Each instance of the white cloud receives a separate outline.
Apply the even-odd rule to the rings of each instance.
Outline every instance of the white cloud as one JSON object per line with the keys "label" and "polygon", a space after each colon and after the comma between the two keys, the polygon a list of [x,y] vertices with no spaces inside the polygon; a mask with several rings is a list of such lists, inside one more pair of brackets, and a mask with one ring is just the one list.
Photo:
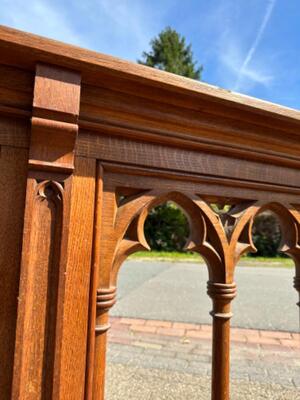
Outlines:
{"label": "white cloud", "polygon": [[148,44],[149,38],[148,32],[147,25],[150,25],[144,23],[145,17],[148,14],[144,8],[138,2],[132,1],[131,3],[123,0],[115,0],[113,3],[113,7],[111,0],[100,0],[98,3],[101,7],[106,15],[107,18],[111,20],[112,25],[115,30],[121,30],[123,36],[126,31],[126,35],[134,36],[137,43],[136,44],[139,48],[140,46],[144,47]]}
{"label": "white cloud", "polygon": [[18,29],[63,41],[82,46],[88,46],[87,40],[72,29],[71,23],[61,11],[57,9],[49,2],[41,0],[34,0],[27,2],[20,0],[11,1],[7,0],[1,0],[1,12],[0,21],[1,23]]}
{"label": "white cloud", "polygon": [[244,64],[243,58],[242,45],[238,42],[236,38],[230,38],[227,36],[222,43],[226,43],[222,51],[219,55],[222,64],[228,68],[230,75],[229,84],[232,90],[239,90],[246,91],[256,84],[267,86],[271,83],[274,78],[273,74],[269,71],[260,58],[253,59],[251,63]]}
{"label": "white cloud", "polygon": [[79,19],[77,15],[84,16],[78,24],[78,29],[84,29],[86,36],[90,38],[90,47],[97,51],[134,61],[141,56],[142,52],[148,49],[150,40],[161,30],[164,25],[164,18],[172,4],[172,0],[165,0],[158,8],[151,2],[143,0],[86,0],[83,2],[78,2],[73,10],[73,14]]}
{"label": "white cloud", "polygon": [[259,46],[262,40],[267,25],[270,20],[275,3],[275,0],[267,0],[267,7],[263,9],[263,18],[261,17],[262,13],[262,3],[258,0],[253,0],[251,7],[246,4],[242,4],[237,0],[220,0],[218,7],[212,7],[205,23],[205,29],[210,30],[212,38],[212,56],[219,61],[217,72],[221,86],[246,93],[258,85],[268,87],[275,81],[275,63],[270,61],[277,57],[269,51],[259,51]]}
{"label": "white cloud", "polygon": [[158,8],[145,1],[135,0],[86,0],[82,2],[75,2],[68,0],[61,2],[57,0],[31,0],[27,2],[20,0],[0,0],[0,23],[22,30],[99,51],[135,61],[145,49],[149,48],[149,42],[153,36],[157,34],[162,24],[163,18],[171,4],[168,0],[162,7]]}
{"label": "white cloud", "polygon": [[262,22],[258,30],[255,38],[247,54],[239,71],[235,85],[233,90],[239,90],[243,76],[245,76],[257,82],[262,83],[267,83],[271,81],[271,77],[262,76],[258,71],[252,70],[249,66],[252,60],[262,38],[267,25],[271,17],[275,3],[275,0],[269,0],[267,6]]}

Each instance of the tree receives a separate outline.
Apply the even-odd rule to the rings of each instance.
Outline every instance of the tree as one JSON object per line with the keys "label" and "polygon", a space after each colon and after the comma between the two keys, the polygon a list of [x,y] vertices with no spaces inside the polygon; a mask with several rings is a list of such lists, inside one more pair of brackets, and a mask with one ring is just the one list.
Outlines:
{"label": "tree", "polygon": [[[281,232],[280,225],[275,215],[271,212],[267,210],[260,214],[255,218],[252,230],[252,237],[254,245],[258,251],[256,253],[252,253],[251,256],[276,257],[278,254],[278,250],[281,240]],[[281,253],[280,255],[281,257],[286,256]]]}
{"label": "tree", "polygon": [[160,206],[156,207],[150,212],[145,224],[145,237],[152,250],[167,251],[181,251],[186,243],[189,235],[189,224],[186,216],[173,202],[168,202]]}
{"label": "tree", "polygon": [[137,61],[141,64],[145,65],[183,76],[198,80],[200,80],[203,68],[202,66],[196,67],[197,63],[193,59],[193,54],[191,48],[191,44],[187,45],[184,37],[170,27],[167,27],[156,37],[150,41],[151,48],[150,52],[143,52],[143,59]]}

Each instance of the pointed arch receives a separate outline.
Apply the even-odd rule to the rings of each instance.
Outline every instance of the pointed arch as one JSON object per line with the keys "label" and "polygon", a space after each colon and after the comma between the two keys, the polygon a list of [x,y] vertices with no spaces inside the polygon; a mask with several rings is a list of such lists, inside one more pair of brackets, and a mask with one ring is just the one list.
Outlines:
{"label": "pointed arch", "polygon": [[258,215],[264,211],[269,210],[273,212],[277,217],[280,224],[281,230],[281,242],[279,246],[279,250],[284,253],[290,256],[294,260],[297,273],[298,273],[300,277],[300,247],[299,243],[300,231],[300,213],[298,209],[294,206],[288,203],[272,202],[267,202],[269,203],[262,204],[253,217],[253,220]]}
{"label": "pointed arch", "polygon": [[261,205],[253,217],[253,219],[264,211],[268,210],[273,212],[277,217],[280,224],[282,234],[281,241],[279,248],[282,252],[292,256],[295,251],[300,250],[299,243],[299,233],[298,222],[300,219],[300,215],[298,210],[291,205],[287,203],[269,202]]}
{"label": "pointed arch", "polygon": [[150,210],[159,205],[171,200],[184,211],[189,223],[190,229],[190,234],[187,242],[186,249],[196,251],[200,253],[205,242],[206,232],[206,227],[203,216],[201,211],[195,202],[196,198],[195,194],[177,192],[177,191],[150,191],[139,198],[135,198],[132,202],[128,202],[118,210],[115,225],[121,238],[116,246],[112,265],[111,278],[112,285],[116,285],[117,278],[119,270],[122,264],[129,255],[139,250],[151,250],[144,234],[144,225]]}

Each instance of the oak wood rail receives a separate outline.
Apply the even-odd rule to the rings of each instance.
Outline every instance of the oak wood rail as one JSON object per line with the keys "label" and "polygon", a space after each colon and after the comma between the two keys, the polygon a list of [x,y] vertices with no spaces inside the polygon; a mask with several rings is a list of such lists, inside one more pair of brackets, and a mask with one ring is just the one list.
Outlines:
{"label": "oak wood rail", "polygon": [[[255,250],[251,237],[251,226],[256,215],[266,209],[273,210],[280,220],[283,236],[281,249],[295,260],[294,288],[300,293],[299,235],[300,211],[300,139],[300,112],[153,69],[0,26],[0,227],[0,359],[5,368],[0,369],[1,398],[19,400],[104,400],[106,338],[109,325],[109,311],[116,301],[119,269],[128,255],[140,249],[149,249],[142,229],[150,209],[171,199],[184,210],[189,220],[191,232],[187,248],[201,254],[206,261],[208,269],[207,293],[211,297],[213,325],[211,399],[216,400],[229,400],[230,338],[231,303],[238,290],[234,281],[235,268],[242,253]],[[211,203],[230,204],[229,211],[221,215],[213,211]]]}

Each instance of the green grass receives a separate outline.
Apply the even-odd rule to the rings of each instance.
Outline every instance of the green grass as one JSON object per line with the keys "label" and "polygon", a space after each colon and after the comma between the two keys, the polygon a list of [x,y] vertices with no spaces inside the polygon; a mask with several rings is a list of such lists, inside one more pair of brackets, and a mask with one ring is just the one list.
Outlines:
{"label": "green grass", "polygon": [[202,258],[199,254],[195,253],[174,252],[158,251],[143,251],[135,253],[128,258],[133,259],[139,259],[139,260],[143,259],[147,260],[172,261],[176,262],[179,261],[198,261],[198,262],[202,260]]}
{"label": "green grass", "polygon": [[[204,262],[202,258],[199,254],[195,253],[174,252],[154,251],[142,251],[134,254],[129,257],[129,259],[134,260],[145,260],[176,262]],[[280,257],[257,257],[245,256],[240,259],[239,266],[269,267],[279,267],[290,268],[294,267],[294,263],[290,258]]]}

